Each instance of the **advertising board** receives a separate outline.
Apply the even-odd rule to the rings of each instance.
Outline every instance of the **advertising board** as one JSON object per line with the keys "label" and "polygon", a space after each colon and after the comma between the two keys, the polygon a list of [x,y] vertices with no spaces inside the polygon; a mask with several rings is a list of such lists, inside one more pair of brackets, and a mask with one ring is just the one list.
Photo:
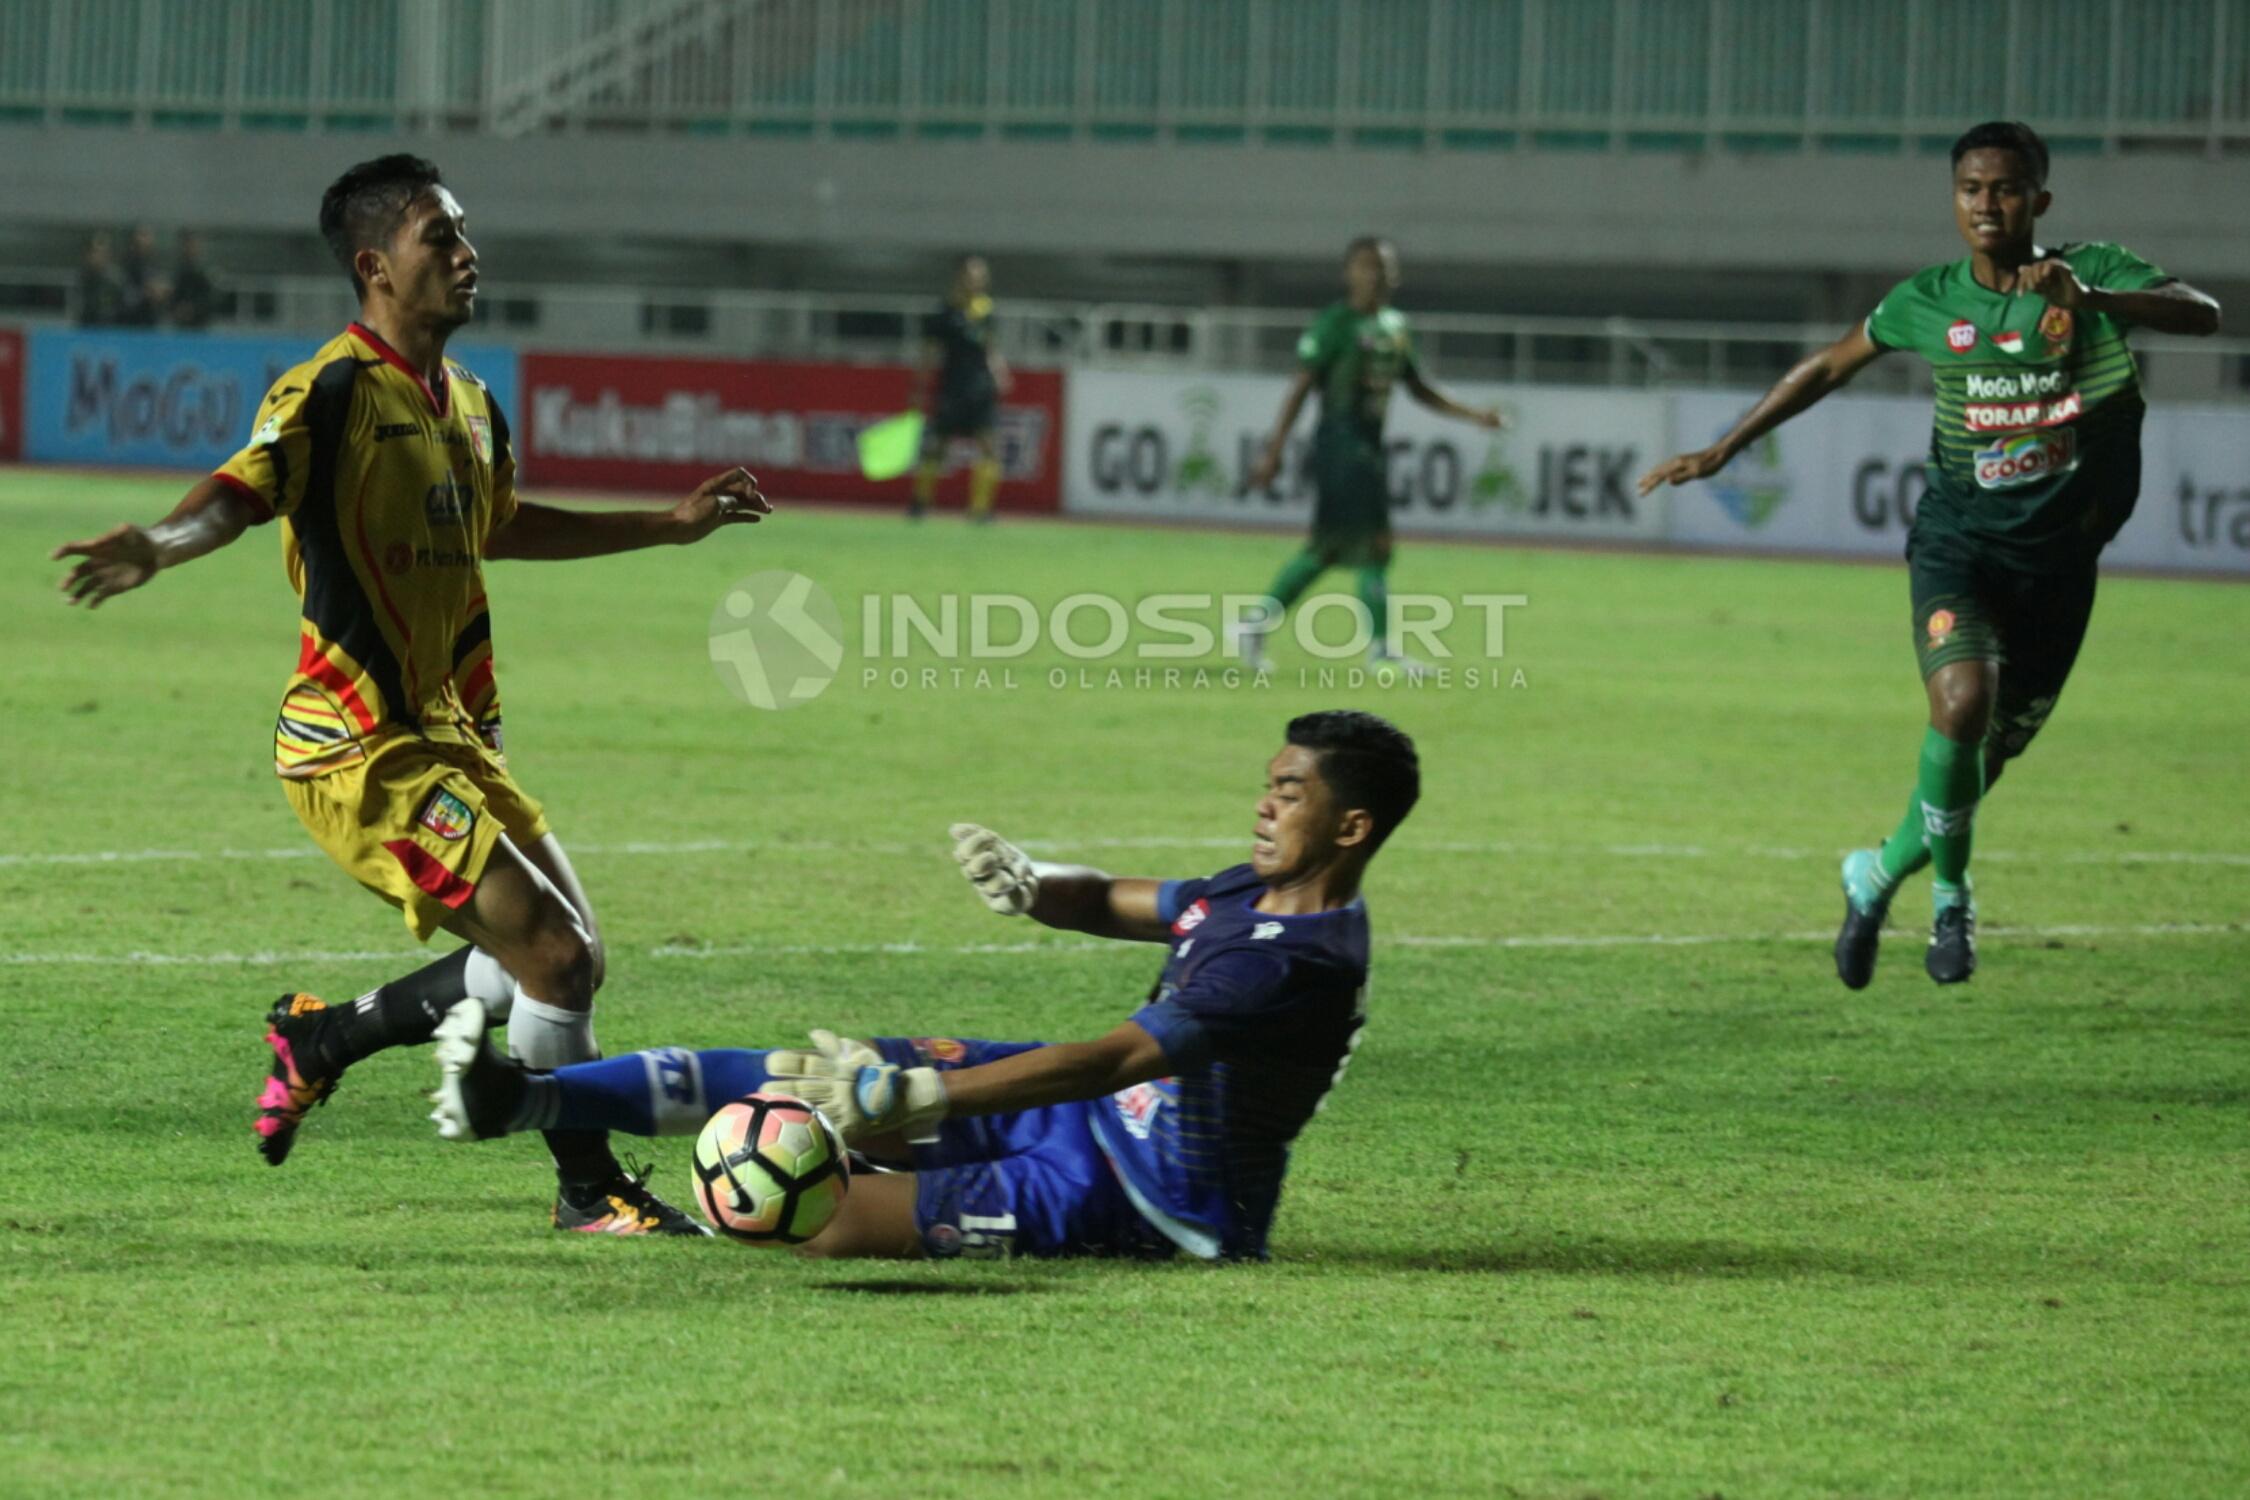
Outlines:
{"label": "advertising board", "polygon": [[[31,334],[25,401],[24,457],[38,462],[209,470],[228,459],[249,439],[257,407],[280,374],[317,353],[325,338],[122,330],[40,329]],[[514,413],[516,356],[509,348],[467,345],[449,352],[489,386],[504,412]]]}
{"label": "advertising board", "polygon": [[0,462],[15,461],[23,457],[22,429],[23,425],[22,399],[25,371],[25,347],[22,334],[13,328],[0,328]]}
{"label": "advertising board", "polygon": [[[1930,442],[1931,408],[1927,398],[1833,396],[1755,444],[1717,477],[1674,492],[1671,539],[1694,546],[1898,557],[1924,483],[1921,464]],[[2103,555],[2110,564],[2195,571],[2250,572],[2250,423],[2226,408],[2155,405],[2143,426],[2141,491],[2134,514]],[[1683,450],[1717,440],[1757,398],[1749,393],[1688,393],[1674,397],[1677,444]]]}
{"label": "advertising board", "polygon": [[[1432,414],[1395,395],[1386,431],[1395,525],[1401,532],[1655,542],[1664,538],[1666,500],[1634,496],[1632,479],[1657,457],[1668,430],[1665,398],[1639,392],[1463,385],[1448,390],[1468,406],[1498,405],[1510,424],[1498,433]],[[1309,413],[1300,419],[1282,475],[1268,492],[1248,493],[1243,486],[1276,417],[1286,384],[1276,377],[1073,371],[1070,382],[1065,509],[1092,516],[1304,528],[1312,516],[1312,491],[1303,467],[1313,424]]]}
{"label": "advertising board", "polygon": [[[688,488],[729,465],[742,464],[775,497],[906,502],[908,480],[868,481],[860,473],[856,442],[859,430],[909,407],[914,377],[904,366],[863,366],[800,362],[526,353],[521,364],[525,403],[515,429],[529,478],[541,485],[670,493]],[[1018,370],[1002,403],[997,430],[1004,470],[997,505],[1010,511],[1051,511],[1057,507],[1063,376],[1052,370]],[[940,493],[957,504],[965,480],[955,475]],[[956,468],[967,455],[959,446],[948,456]]]}

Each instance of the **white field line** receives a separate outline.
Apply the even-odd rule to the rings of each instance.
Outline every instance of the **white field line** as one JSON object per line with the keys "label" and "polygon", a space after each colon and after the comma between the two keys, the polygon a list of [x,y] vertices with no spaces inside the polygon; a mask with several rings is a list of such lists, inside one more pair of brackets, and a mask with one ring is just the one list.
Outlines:
{"label": "white field line", "polygon": [[[1123,950],[1125,945],[1104,941],[1027,941],[1011,943],[934,944],[902,940],[890,943],[657,945],[637,951],[645,959],[711,960],[779,956],[899,956],[1076,955]],[[1468,935],[1405,935],[1378,939],[1378,947],[1452,950],[1569,949],[1827,943],[1835,936],[1826,930],[1780,933]],[[356,962],[419,962],[425,950],[397,949],[167,953],[137,950],[120,953],[61,951],[0,954],[0,966],[61,965],[133,967],[265,967]],[[2136,937],[2187,937],[2250,933],[2250,923],[2148,923],[1993,926],[1980,929],[1980,937],[2029,941],[2065,938]]]}
{"label": "white field line", "polygon": [[[1847,850],[1756,845],[1722,846],[1659,843],[1581,844],[1503,840],[1491,841],[1415,840],[1399,847],[1427,853],[1478,856],[1596,857],[1610,859],[1745,859],[1803,861],[1840,859]],[[839,853],[942,856],[946,847],[940,838],[912,842],[718,839],[565,844],[572,856],[682,856],[700,854]],[[0,868],[27,866],[95,866],[157,863],[252,862],[321,858],[320,851],[309,843],[269,849],[158,849],[0,853]],[[2080,865],[2167,864],[2250,868],[2250,851],[2072,851],[2042,854],[1979,847],[1976,861]],[[1196,838],[1171,837],[1028,839],[1016,841],[1028,851],[1045,854],[1100,850],[1248,850],[1248,833],[1239,836]]]}

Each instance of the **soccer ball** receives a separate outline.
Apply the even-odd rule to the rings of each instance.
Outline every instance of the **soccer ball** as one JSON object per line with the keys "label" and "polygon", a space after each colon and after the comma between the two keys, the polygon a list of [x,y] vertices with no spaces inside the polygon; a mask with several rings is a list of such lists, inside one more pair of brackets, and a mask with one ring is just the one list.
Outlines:
{"label": "soccer ball", "polygon": [[712,1115],[697,1139],[693,1157],[694,1197],[708,1221],[724,1236],[753,1245],[797,1244],[816,1236],[834,1217],[849,1189],[849,1160],[832,1126],[811,1106],[796,1098],[776,1093],[755,1093],[724,1105]]}

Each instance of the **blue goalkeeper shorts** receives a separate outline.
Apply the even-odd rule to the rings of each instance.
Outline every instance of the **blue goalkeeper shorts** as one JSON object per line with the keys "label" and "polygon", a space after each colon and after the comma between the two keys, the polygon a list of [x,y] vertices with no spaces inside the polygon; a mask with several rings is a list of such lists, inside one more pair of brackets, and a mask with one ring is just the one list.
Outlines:
{"label": "blue goalkeeper shorts", "polygon": [[[917,1221],[925,1250],[931,1257],[1090,1256],[1162,1259],[1176,1247],[1135,1210],[1093,1135],[1085,1103],[1071,1102],[1015,1112],[944,1120],[934,1143],[912,1147],[917,1184]],[[872,1044],[886,1060],[904,1067],[928,1066],[944,1072],[974,1066],[1047,1045],[944,1038],[877,1038]]]}

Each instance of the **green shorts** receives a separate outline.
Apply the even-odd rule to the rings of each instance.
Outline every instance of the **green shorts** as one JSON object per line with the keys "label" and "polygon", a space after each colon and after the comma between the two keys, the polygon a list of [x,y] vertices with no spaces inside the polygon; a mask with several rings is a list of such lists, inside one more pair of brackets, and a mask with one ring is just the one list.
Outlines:
{"label": "green shorts", "polygon": [[1959,661],[1991,661],[2000,665],[1998,697],[1987,739],[1987,747],[2003,760],[2022,754],[2051,713],[2081,646],[2094,604],[2097,576],[2095,560],[2032,568],[2013,562],[1953,531],[1916,527],[1907,549],[1915,647],[1924,680],[1943,667]]}
{"label": "green shorts", "polygon": [[1309,469],[1317,495],[1309,547],[1333,565],[1351,566],[1375,561],[1388,551],[1391,538],[1391,506],[1384,454],[1357,437],[1324,427],[1316,431]]}

